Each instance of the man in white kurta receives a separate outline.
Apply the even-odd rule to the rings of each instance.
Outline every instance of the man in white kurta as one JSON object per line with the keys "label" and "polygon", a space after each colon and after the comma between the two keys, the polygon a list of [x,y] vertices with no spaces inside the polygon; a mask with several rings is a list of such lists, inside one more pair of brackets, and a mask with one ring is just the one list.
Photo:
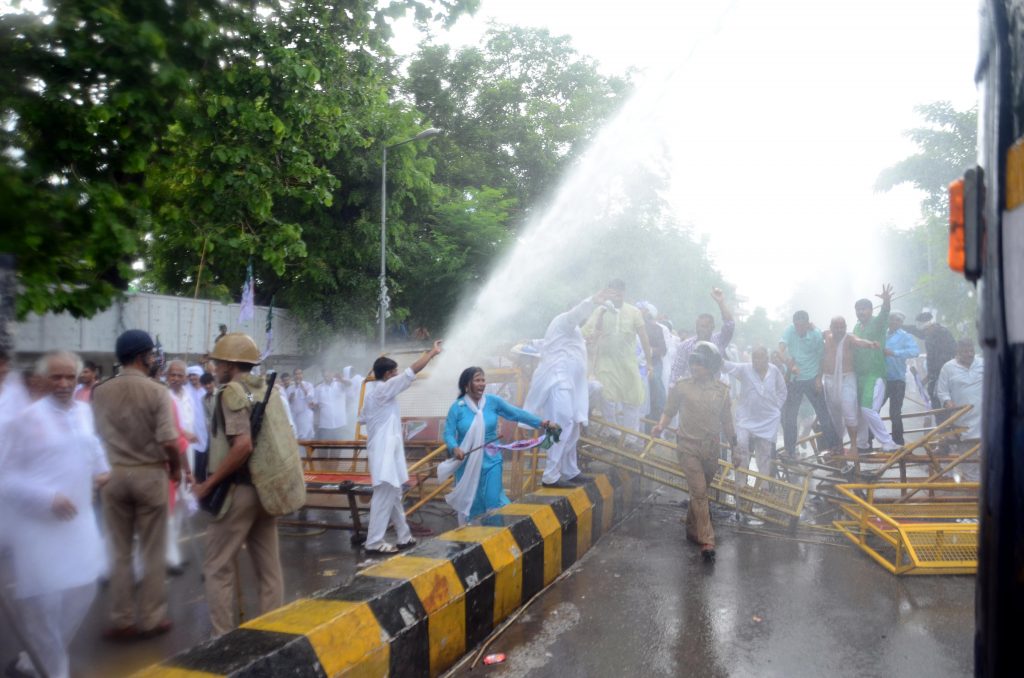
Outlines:
{"label": "man in white kurta", "polygon": [[331,374],[325,373],[324,380],[316,388],[315,396],[318,406],[318,420],[317,437],[321,440],[343,440],[343,429],[347,424],[346,401],[346,393],[347,385],[342,379],[341,374]]}
{"label": "man in white kurta", "polygon": [[[433,348],[400,373],[394,360],[382,356],[374,362],[374,382],[367,385],[360,421],[366,428],[367,440],[366,447],[373,490],[367,536],[364,547],[368,552],[391,553],[416,543],[408,526],[402,504],[402,486],[409,478],[406,464],[400,407],[397,399],[400,394],[412,385],[417,375],[441,349],[441,340],[434,342]],[[389,522],[395,527],[398,546],[384,541]]]}
{"label": "man in white kurta", "polygon": [[[767,350],[763,347],[758,347],[753,350],[750,363],[725,362],[722,370],[740,382],[740,393],[735,416],[736,431],[738,444],[733,453],[733,464],[738,469],[747,467],[752,454],[756,457],[758,472],[770,476],[773,471],[772,454],[776,444],[781,417],[781,410],[787,395],[787,389],[783,375],[777,367],[770,363]],[[735,473],[737,484],[746,482],[746,474]]]}
{"label": "man in white kurta", "polygon": [[362,375],[354,372],[352,366],[345,366],[342,371],[342,378],[347,385],[345,389],[346,401],[346,420],[348,422],[344,428],[344,438],[350,440],[355,438],[355,426],[357,419],[360,397],[362,386],[364,380]]}
{"label": "man in white kurta", "polygon": [[606,301],[602,292],[582,301],[573,308],[555,317],[548,326],[541,347],[541,358],[533,374],[523,407],[526,411],[537,413],[541,418],[554,422],[562,428],[559,442],[549,447],[542,482],[545,486],[564,487],[580,474],[577,462],[577,445],[581,426],[588,425],[589,391],[587,379],[587,355],[586,344],[580,327],[590,316],[597,305]]}
{"label": "man in white kurta", "polygon": [[[96,583],[104,563],[103,548],[92,505],[94,484],[104,480],[109,469],[103,449],[95,433],[91,409],[86,403],[72,399],[80,362],[74,354],[58,353],[47,355],[39,364],[51,392],[0,428],[0,510],[5,518],[7,540],[12,546],[15,581],[14,600],[21,630],[48,675],[56,678],[69,676],[68,646],[96,596]],[[18,660],[18,668],[27,672],[32,667],[26,654]]]}
{"label": "man in white kurta", "polygon": [[[956,357],[944,364],[940,371],[936,387],[936,395],[943,406],[949,408],[971,405],[972,409],[957,420],[956,425],[966,427],[966,431],[961,434],[961,452],[976,444],[982,437],[982,408],[984,363],[983,358],[975,356],[973,340],[960,338],[957,342]],[[961,464],[965,479],[976,480],[981,476],[978,472],[980,464]]]}
{"label": "man in white kurta", "polygon": [[294,372],[294,381],[288,389],[288,398],[292,416],[296,429],[297,440],[311,440],[315,438],[314,423],[314,410],[316,403],[314,387],[308,382],[303,380],[303,371],[297,368]]}
{"label": "man in white kurta", "polygon": [[199,382],[204,372],[202,366],[194,365],[187,368],[188,381],[185,386],[185,390],[189,393],[192,399],[194,419],[194,433],[197,439],[193,445],[195,453],[205,453],[208,449],[208,434],[203,404],[203,399],[206,394],[206,388]]}
{"label": "man in white kurta", "polygon": [[[185,362],[173,359],[167,366],[167,382],[170,395],[175,404],[180,428],[188,443],[185,454],[188,463],[186,469],[186,480],[190,481],[191,469],[195,467],[195,445],[198,440],[196,433],[197,422],[203,422],[205,418],[203,410],[196,410],[192,393],[187,380],[187,368]],[[185,562],[178,542],[187,512],[185,498],[187,488],[185,484],[178,484],[169,491],[176,493],[176,501],[172,502],[174,509],[168,512],[168,524],[166,558],[169,571],[179,575]]]}

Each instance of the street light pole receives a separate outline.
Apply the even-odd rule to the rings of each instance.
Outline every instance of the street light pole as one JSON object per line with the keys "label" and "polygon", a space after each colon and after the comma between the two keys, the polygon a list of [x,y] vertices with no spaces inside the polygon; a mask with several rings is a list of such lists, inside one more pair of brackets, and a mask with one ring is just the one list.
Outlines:
{"label": "street light pole", "polygon": [[381,256],[379,286],[379,322],[380,352],[384,353],[386,340],[386,322],[389,311],[390,301],[388,297],[386,278],[387,193],[386,189],[387,173],[387,160],[388,150],[415,141],[435,136],[441,134],[442,130],[435,128],[430,128],[409,139],[396,143],[382,146],[381,197]]}

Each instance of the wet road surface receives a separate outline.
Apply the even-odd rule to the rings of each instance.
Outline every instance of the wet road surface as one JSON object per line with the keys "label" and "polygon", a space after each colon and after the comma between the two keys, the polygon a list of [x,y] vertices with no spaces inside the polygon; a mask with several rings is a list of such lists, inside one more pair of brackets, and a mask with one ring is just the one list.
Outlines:
{"label": "wet road surface", "polygon": [[[603,676],[962,676],[971,674],[974,578],[970,576],[893,577],[844,540],[822,543],[824,535],[799,533],[809,544],[753,528],[728,525],[717,515],[718,561],[711,567],[702,562],[695,546],[685,541],[680,495],[667,491],[599,541],[569,575],[545,593],[493,643],[488,652],[507,652],[506,664],[457,670],[457,675],[571,678]],[[197,560],[201,555],[205,518],[196,517],[197,545],[185,541],[182,552],[193,561],[182,576],[169,577],[169,615],[176,625],[167,636],[125,645],[103,642],[99,636],[107,624],[108,596],[102,589],[72,648],[72,675],[82,678],[110,678],[129,674],[209,638],[210,629]],[[368,559],[349,544],[350,532],[282,528],[281,546],[287,602],[346,580]],[[253,616],[256,610],[255,582],[247,556],[241,557],[243,607]],[[455,526],[454,517],[429,510],[424,522],[437,533]],[[0,632],[0,668],[12,657],[11,633]]]}
{"label": "wet road surface", "polygon": [[[577,566],[578,570],[545,593],[489,647],[487,653],[507,653],[505,664],[456,670],[458,676],[565,678],[605,676],[931,676],[963,676],[972,674],[974,576],[893,577],[854,547],[843,542],[805,543],[716,520],[718,559],[712,566],[702,562],[696,546],[686,541],[682,507],[659,497],[601,540]],[[800,533],[801,540],[828,541],[821,535]]]}

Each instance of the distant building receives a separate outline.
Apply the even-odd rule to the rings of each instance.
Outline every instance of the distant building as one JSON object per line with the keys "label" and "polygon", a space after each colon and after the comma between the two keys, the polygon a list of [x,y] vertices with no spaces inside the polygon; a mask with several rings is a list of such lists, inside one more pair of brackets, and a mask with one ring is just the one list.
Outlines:
{"label": "distant building", "polygon": [[[168,358],[187,358],[193,363],[211,350],[221,325],[226,325],[229,332],[241,331],[251,335],[264,350],[267,307],[256,307],[253,320],[239,324],[240,305],[155,294],[137,293],[127,295],[107,309],[88,319],[77,319],[66,313],[57,314],[33,315],[13,325],[14,345],[18,364],[29,367],[34,359],[51,350],[64,349],[77,352],[84,358],[101,364],[104,377],[111,376],[115,359],[113,351],[117,336],[126,329],[144,329],[159,340]],[[267,362],[276,369],[288,369],[302,364],[304,357],[299,348],[297,324],[286,310],[275,307],[273,317],[273,341],[272,352]]]}

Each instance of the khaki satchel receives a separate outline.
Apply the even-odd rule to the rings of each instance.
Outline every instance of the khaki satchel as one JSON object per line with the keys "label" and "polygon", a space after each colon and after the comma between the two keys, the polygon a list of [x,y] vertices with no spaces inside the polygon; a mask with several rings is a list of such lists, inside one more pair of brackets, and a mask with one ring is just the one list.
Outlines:
{"label": "khaki satchel", "polygon": [[[272,394],[268,400],[261,429],[254,443],[254,449],[248,461],[248,469],[259,499],[264,509],[271,515],[280,516],[294,512],[305,504],[306,492],[301,460],[299,455],[297,442],[284,409],[284,402],[278,394]],[[264,379],[250,375],[238,381],[232,381],[224,389],[222,399],[223,405],[233,411],[245,408],[249,409],[264,398],[266,387]]]}

